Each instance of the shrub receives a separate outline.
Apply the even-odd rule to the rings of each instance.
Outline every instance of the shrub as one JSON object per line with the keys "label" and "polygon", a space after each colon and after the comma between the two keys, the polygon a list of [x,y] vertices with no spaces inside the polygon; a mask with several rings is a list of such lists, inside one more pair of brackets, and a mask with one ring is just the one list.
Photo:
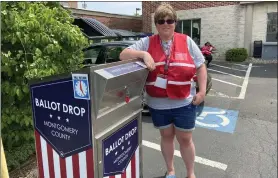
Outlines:
{"label": "shrub", "polygon": [[232,48],[234,49],[229,49],[226,53],[226,61],[241,62],[246,60],[248,56],[247,50],[244,48]]}
{"label": "shrub", "polygon": [[11,2],[7,1],[1,3],[1,60],[1,65],[2,69],[1,74],[2,83],[1,87],[2,91],[1,93],[2,121],[1,125],[3,142],[7,156],[7,161],[9,169],[13,168],[26,160],[29,156],[35,152],[34,147],[34,132],[29,88],[27,83],[30,79],[43,77],[67,72],[78,69],[83,60],[82,48],[86,47],[88,43],[81,31],[77,26],[72,25],[73,19],[69,11],[60,6],[58,2]]}

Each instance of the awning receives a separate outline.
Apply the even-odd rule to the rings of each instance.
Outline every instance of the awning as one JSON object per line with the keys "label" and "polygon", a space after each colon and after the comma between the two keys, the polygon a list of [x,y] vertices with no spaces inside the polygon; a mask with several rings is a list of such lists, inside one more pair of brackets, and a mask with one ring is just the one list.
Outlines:
{"label": "awning", "polygon": [[112,29],[114,33],[116,33],[118,36],[123,37],[144,37],[154,35],[151,33],[135,32],[128,31],[126,30],[116,29]]}
{"label": "awning", "polygon": [[152,33],[147,33],[141,32],[137,32],[137,36],[144,37],[148,36],[152,36],[154,34]]}
{"label": "awning", "polygon": [[153,34],[149,33],[137,32],[133,32],[125,30],[119,29],[111,29],[109,28],[105,25],[97,20],[92,18],[82,17],[75,17],[74,22],[73,24],[78,26],[86,37],[90,39],[100,39],[119,38],[138,37],[143,37],[150,36]]}
{"label": "awning", "polygon": [[121,37],[134,37],[139,36],[134,32],[129,31],[125,30],[117,29],[112,29],[112,31],[116,34]]}
{"label": "awning", "polygon": [[87,38],[99,36],[110,37],[118,37],[118,35],[116,34],[109,28],[97,20],[92,18],[80,17],[75,18],[75,19],[73,24],[79,26],[77,27],[81,28],[81,29],[85,36],[89,37]]}

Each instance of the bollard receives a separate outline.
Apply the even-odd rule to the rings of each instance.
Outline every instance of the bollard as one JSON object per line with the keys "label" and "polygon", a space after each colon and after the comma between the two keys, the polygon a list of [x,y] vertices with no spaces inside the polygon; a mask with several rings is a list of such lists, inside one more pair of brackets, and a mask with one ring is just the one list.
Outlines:
{"label": "bollard", "polygon": [[9,178],[8,170],[5,156],[4,149],[2,141],[2,137],[1,139],[1,173],[0,177],[3,178]]}

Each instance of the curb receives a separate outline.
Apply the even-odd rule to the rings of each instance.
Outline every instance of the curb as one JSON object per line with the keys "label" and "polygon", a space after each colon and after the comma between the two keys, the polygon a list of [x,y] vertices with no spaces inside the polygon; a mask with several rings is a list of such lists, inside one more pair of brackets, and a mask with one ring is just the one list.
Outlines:
{"label": "curb", "polygon": [[234,62],[223,60],[212,60],[213,63],[213,61],[218,62],[224,62],[232,64],[234,63],[239,64],[253,63],[254,64],[276,64],[278,63],[278,59],[264,60],[266,59],[256,58],[250,58],[242,62]]}

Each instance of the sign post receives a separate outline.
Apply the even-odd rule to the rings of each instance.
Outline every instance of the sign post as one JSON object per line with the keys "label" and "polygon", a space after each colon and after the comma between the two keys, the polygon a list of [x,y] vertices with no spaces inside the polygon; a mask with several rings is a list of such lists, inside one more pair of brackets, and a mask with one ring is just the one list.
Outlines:
{"label": "sign post", "polygon": [[0,141],[1,143],[1,168],[0,177],[5,178],[9,178],[8,169],[7,165],[6,160],[4,149],[2,141],[2,137]]}
{"label": "sign post", "polygon": [[32,104],[33,118],[35,133],[37,158],[40,178],[51,177],[66,177],[111,178],[117,176],[123,176],[127,178],[138,178],[142,177],[142,173],[141,156],[140,151],[142,142],[141,115],[141,95],[148,72],[145,66],[137,61],[134,60],[130,61],[124,61],[86,68],[72,73],[49,77],[44,79],[30,82],[30,87]]}

